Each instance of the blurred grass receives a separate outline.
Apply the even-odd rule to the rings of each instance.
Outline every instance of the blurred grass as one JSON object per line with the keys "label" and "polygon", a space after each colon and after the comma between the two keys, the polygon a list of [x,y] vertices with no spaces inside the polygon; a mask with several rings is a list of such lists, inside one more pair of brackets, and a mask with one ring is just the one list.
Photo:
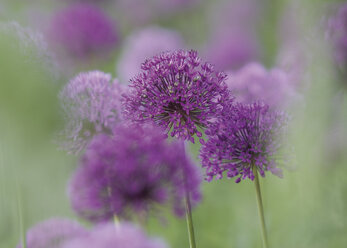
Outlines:
{"label": "blurred grass", "polygon": [[[59,107],[56,96],[60,86],[40,65],[31,63],[25,55],[12,44],[18,41],[0,37],[0,248],[14,247],[20,240],[19,216],[17,212],[16,183],[21,190],[25,230],[37,222],[53,216],[64,216],[76,218],[70,208],[66,193],[66,184],[76,164],[76,158],[59,151],[52,141],[55,134],[62,124]],[[309,84],[309,90],[304,93],[305,101],[292,112],[293,123],[288,141],[295,148],[296,162],[286,173],[283,180],[270,175],[261,181],[262,185],[265,213],[271,247],[296,247],[309,248],[344,247],[347,243],[347,198],[347,181],[345,176],[347,172],[347,154],[344,154],[337,160],[326,155],[326,133],[331,129],[331,110],[336,108],[332,99],[338,92],[339,88],[330,63],[328,50],[319,35],[308,44],[307,53],[313,54],[312,64],[309,69],[310,75],[304,83]],[[261,247],[261,241],[253,182],[246,181],[236,185],[232,180],[224,179],[209,183],[203,182],[203,202],[193,211],[198,248],[254,247]],[[165,216],[167,223],[163,226],[159,220],[150,219],[146,227],[151,234],[162,236],[174,247],[187,247],[188,242],[185,219],[175,219],[168,212]],[[269,17],[260,24],[265,54],[264,63],[272,66],[277,50],[276,29],[277,13],[286,1],[272,5],[273,1],[267,1]],[[311,29],[318,20],[319,10],[312,10],[318,1],[306,1],[304,6],[313,16],[308,15],[302,28]],[[343,96],[339,115],[343,116],[342,121],[347,124],[347,102],[346,91],[341,91]],[[197,40],[206,36],[200,28],[192,38],[192,45]],[[171,24],[189,32],[189,27],[184,27],[184,19]],[[199,145],[190,146],[194,157],[198,156]],[[201,17],[196,13],[190,27],[195,27]],[[104,67],[112,70],[110,65]]]}

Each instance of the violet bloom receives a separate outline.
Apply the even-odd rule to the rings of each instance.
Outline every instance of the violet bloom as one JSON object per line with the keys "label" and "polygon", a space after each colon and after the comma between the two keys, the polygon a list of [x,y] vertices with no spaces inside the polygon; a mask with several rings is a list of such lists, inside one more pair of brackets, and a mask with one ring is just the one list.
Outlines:
{"label": "violet bloom", "polygon": [[115,215],[121,218],[131,218],[133,214],[146,215],[151,211],[155,212],[162,205],[172,205],[175,212],[178,216],[184,212],[183,203],[186,192],[192,197],[193,204],[197,203],[200,198],[199,186],[200,180],[198,169],[186,156],[181,144],[175,143],[166,143],[165,135],[157,128],[132,126],[130,128],[123,125],[119,125],[114,128],[114,137],[104,135],[96,136],[88,148],[70,184],[69,193],[72,206],[78,215],[93,222],[100,222],[110,220]]}
{"label": "violet bloom", "polygon": [[63,148],[73,153],[77,153],[84,149],[95,134],[104,133],[111,134],[111,129],[120,119],[120,101],[122,89],[117,80],[111,81],[111,75],[98,71],[82,72],[74,78],[64,87],[59,96],[66,115],[67,122],[66,127],[62,134],[63,140]]}
{"label": "violet bloom", "polygon": [[345,68],[347,64],[347,4],[343,4],[339,9],[336,14],[329,19],[328,26],[328,35],[333,44],[335,61],[341,68]]}
{"label": "violet bloom", "polygon": [[158,239],[149,238],[140,228],[129,223],[120,223],[117,227],[112,223],[97,226],[92,230],[87,234],[89,235],[78,238],[67,243],[62,248],[127,248],[167,248],[166,244],[162,241]]}
{"label": "violet bloom", "polygon": [[205,128],[208,124],[222,109],[222,104],[229,96],[229,92],[225,83],[225,74],[215,71],[211,64],[201,62],[195,51],[181,51],[166,52],[145,61],[142,66],[141,74],[133,78],[130,83],[131,90],[124,100],[124,112],[127,117],[134,121],[142,122],[151,121],[161,127],[165,128],[168,133],[173,136],[195,142],[193,137],[196,133],[198,137],[203,136],[199,130]]}
{"label": "violet bloom", "polygon": [[49,39],[57,48],[61,52],[73,58],[84,59],[89,57],[109,53],[117,45],[118,39],[118,35],[113,22],[102,10],[95,6],[88,4],[74,4],[65,9],[62,10],[55,15],[52,19],[48,33]]}
{"label": "violet bloom", "polygon": [[234,70],[241,67],[247,63],[258,59],[260,54],[259,49],[259,41],[258,41],[255,27],[259,21],[260,11],[259,0],[237,0],[235,1],[228,1],[218,5],[211,15],[212,17],[211,23],[212,23],[211,37],[207,42],[205,55],[219,70]]}
{"label": "violet bloom", "polygon": [[227,81],[228,88],[236,95],[236,100],[245,103],[251,103],[257,101],[262,101],[274,108],[279,108],[288,106],[290,102],[297,98],[297,95],[290,80],[289,74],[278,68],[268,70],[258,63],[250,63],[238,71],[233,73],[230,73]]}
{"label": "violet bloom", "polygon": [[[67,242],[75,238],[83,236],[87,234],[86,230],[76,222],[66,219],[53,218],[40,223],[29,229],[26,235],[26,248],[61,248]],[[22,248],[21,243],[16,248]]]}
{"label": "violet bloom", "polygon": [[131,78],[139,72],[141,68],[141,64],[148,58],[150,58],[164,51],[172,51],[184,48],[185,47],[183,39],[179,33],[175,31],[154,26],[153,26],[135,32],[127,38],[125,42],[124,41],[125,46],[122,50],[122,55],[119,61],[117,69],[119,77],[123,80],[128,82]]}
{"label": "violet bloom", "polygon": [[228,178],[237,177],[236,181],[237,183],[244,179],[248,178],[254,180],[253,168],[259,171],[260,175],[264,177],[266,171],[270,171],[274,174],[282,178],[282,171],[278,166],[279,161],[278,154],[281,144],[280,139],[284,129],[285,117],[284,113],[274,112],[270,112],[268,106],[258,103],[252,104],[238,104],[234,106],[230,106],[229,111],[225,111],[221,117],[206,131],[209,140],[202,146],[201,151],[202,164],[206,169],[207,180],[210,181],[215,177],[218,179],[222,178],[224,172],[226,172]]}

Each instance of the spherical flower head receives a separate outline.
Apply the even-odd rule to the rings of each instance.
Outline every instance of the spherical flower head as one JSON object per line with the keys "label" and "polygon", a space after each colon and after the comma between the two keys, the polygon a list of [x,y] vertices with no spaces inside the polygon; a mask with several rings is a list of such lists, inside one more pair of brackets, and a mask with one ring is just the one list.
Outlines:
{"label": "spherical flower head", "polygon": [[97,226],[92,230],[91,230],[87,236],[80,237],[65,244],[63,248],[112,248],[110,247],[118,248],[166,248],[166,244],[161,240],[148,237],[140,228],[129,223],[121,223],[116,226],[112,223]]}
{"label": "spherical flower head", "polygon": [[[64,243],[75,238],[86,235],[88,230],[86,230],[76,222],[66,219],[53,218],[40,223],[29,229],[26,235],[26,248],[59,248],[63,247]],[[16,248],[22,248],[21,243]]]}
{"label": "spherical flower head", "polygon": [[148,58],[150,58],[164,51],[173,51],[184,48],[184,44],[183,39],[179,33],[175,31],[158,27],[156,26],[153,26],[137,31],[136,31],[127,38],[125,42],[124,41],[125,46],[122,50],[122,55],[119,61],[117,70],[119,75],[121,79],[128,82],[131,78],[139,72],[141,68],[141,64]]}
{"label": "spherical flower head", "polygon": [[221,103],[229,97],[229,92],[225,83],[225,74],[220,72],[216,72],[211,64],[201,62],[195,51],[184,51],[180,50],[173,52],[166,52],[145,61],[142,66],[142,70],[140,74],[132,79],[130,83],[131,90],[124,98],[124,114],[133,121],[142,122],[150,121],[163,128],[173,137],[194,141],[193,135],[202,136],[201,132],[197,129],[202,129],[206,127],[211,119],[213,119],[222,109]]}
{"label": "spherical flower head", "polygon": [[240,102],[249,104],[256,101],[260,101],[264,102],[273,108],[279,108],[287,106],[293,100],[298,97],[290,81],[290,76],[286,72],[279,68],[275,68],[268,70],[258,63],[249,63],[238,71],[229,73],[227,84],[229,88],[236,96],[236,100]]}
{"label": "spherical flower head", "polygon": [[67,122],[66,127],[62,134],[64,141],[62,142],[63,148],[73,153],[77,153],[84,149],[95,134],[104,133],[111,133],[111,128],[121,119],[120,114],[120,101],[122,89],[117,80],[111,81],[111,75],[98,71],[82,72],[74,78],[64,87],[59,96],[66,116]]}
{"label": "spherical flower head", "polygon": [[200,179],[198,170],[186,156],[184,151],[178,143],[166,143],[165,135],[157,128],[117,125],[114,129],[114,137],[101,135],[94,138],[83,157],[77,170],[70,183],[69,193],[72,206],[78,215],[93,222],[101,222],[109,220],[115,215],[121,218],[130,219],[134,213],[142,216],[146,215],[164,205],[171,205],[177,215],[183,214],[183,200],[186,193],[190,194],[194,205],[200,200],[199,186]]}
{"label": "spherical flower head", "polygon": [[282,145],[281,141],[281,137],[284,130],[284,125],[286,118],[284,114],[279,112],[270,112],[269,106],[259,103],[251,104],[237,104],[228,108],[223,114],[206,132],[208,136],[208,140],[202,147],[200,153],[203,165],[206,169],[207,180],[210,181],[214,178],[218,179],[222,178],[224,172],[226,172],[228,178],[237,177],[236,181],[237,183],[244,179],[248,178],[252,180],[254,179],[253,169],[258,170],[261,176],[265,177],[265,171],[270,171],[277,176],[282,177],[282,171],[278,166],[280,160],[278,159],[279,151]]}
{"label": "spherical flower head", "polygon": [[72,5],[62,10],[55,15],[52,20],[48,32],[49,40],[62,52],[74,58],[83,59],[88,58],[94,55],[99,55],[108,53],[114,48],[118,41],[118,35],[114,23],[102,10],[95,6],[88,4],[81,4]]}

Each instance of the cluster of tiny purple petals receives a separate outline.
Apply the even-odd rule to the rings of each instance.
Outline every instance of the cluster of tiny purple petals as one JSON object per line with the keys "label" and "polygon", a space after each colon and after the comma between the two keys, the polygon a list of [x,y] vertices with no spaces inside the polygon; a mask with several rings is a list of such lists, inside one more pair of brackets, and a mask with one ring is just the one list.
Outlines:
{"label": "cluster of tiny purple petals", "polygon": [[48,31],[49,40],[57,47],[66,54],[75,58],[80,58],[82,59],[96,54],[101,52],[108,52],[114,48],[118,41],[118,36],[113,21],[100,9],[94,5],[83,3],[79,3],[69,6],[69,7],[58,12],[53,18]]}
{"label": "cluster of tiny purple petals", "polygon": [[279,108],[288,106],[294,99],[298,97],[290,80],[289,74],[279,68],[275,68],[268,70],[258,63],[249,63],[238,71],[230,73],[227,82],[229,88],[236,96],[236,101],[249,104],[258,101],[264,102],[273,108]]}
{"label": "cluster of tiny purple petals", "polygon": [[91,71],[89,72],[81,73],[71,80],[63,89],[60,93],[60,99],[67,118],[67,124],[65,129],[62,134],[63,138],[63,148],[73,153],[77,153],[84,149],[95,134],[102,133],[111,133],[111,128],[121,119],[120,114],[120,102],[122,89],[117,80],[112,81],[111,75],[98,71]]}
{"label": "cluster of tiny purple petals", "polygon": [[253,169],[257,169],[261,176],[265,177],[265,171],[270,171],[277,176],[282,177],[282,171],[278,166],[279,161],[277,156],[281,146],[280,139],[285,127],[286,116],[280,112],[271,112],[268,106],[261,103],[255,103],[251,104],[238,104],[234,105],[230,104],[217,121],[206,130],[208,140],[201,148],[201,153],[202,164],[206,169],[207,180],[210,181],[214,178],[218,179],[222,178],[224,172],[226,172],[228,178],[237,177],[236,181],[237,183],[244,179],[248,178],[252,180],[254,179]]}
{"label": "cluster of tiny purple petals", "polygon": [[[72,206],[78,215],[93,222],[101,222],[109,220],[115,215],[127,219],[138,213],[146,214],[150,211],[155,210],[164,205],[171,204],[176,214],[181,214],[183,210],[183,201],[186,191],[191,195],[193,204],[197,203],[200,198],[199,188],[200,182],[200,175],[197,168],[185,156],[184,152],[177,143],[166,143],[165,134],[156,128],[150,127],[126,127],[120,124],[113,129],[114,133],[113,137],[102,135],[95,137],[91,143],[81,161],[80,166],[73,177],[70,186],[69,193]],[[184,178],[188,178],[186,183]]]}
{"label": "cluster of tiny purple petals", "polygon": [[188,140],[194,142],[194,134],[201,138],[202,134],[199,130],[208,126],[209,121],[219,114],[222,108],[222,104],[229,96],[229,92],[225,83],[225,79],[226,75],[220,72],[216,72],[211,64],[201,62],[195,51],[184,51],[181,50],[173,52],[166,52],[145,61],[142,65],[142,72],[131,80],[129,94],[125,95],[124,100],[124,112],[125,116],[134,121],[142,122],[151,121],[157,125],[163,127],[172,137],[176,137]]}
{"label": "cluster of tiny purple petals", "polygon": [[92,230],[90,231],[88,235],[83,237],[77,238],[65,244],[62,248],[112,248],[110,247],[119,248],[167,248],[166,244],[162,241],[157,239],[149,238],[140,228],[129,223],[121,223],[116,226],[112,223],[108,223],[97,226]]}
{"label": "cluster of tiny purple petals", "polygon": [[[65,243],[75,238],[84,236],[87,234],[87,230],[86,230],[76,222],[67,219],[63,219],[53,218],[40,223],[29,229],[26,235],[26,248],[62,248]],[[18,244],[17,248],[22,248],[22,244]]]}

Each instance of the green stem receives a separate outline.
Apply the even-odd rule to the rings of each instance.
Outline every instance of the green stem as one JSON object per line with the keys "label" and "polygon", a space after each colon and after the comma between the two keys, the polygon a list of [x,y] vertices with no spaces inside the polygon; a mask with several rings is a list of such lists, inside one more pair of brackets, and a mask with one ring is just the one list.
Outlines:
{"label": "green stem", "polygon": [[193,222],[192,216],[191,209],[190,199],[188,194],[187,192],[185,202],[186,212],[186,216],[188,232],[189,238],[190,248],[196,248],[195,238]]}
{"label": "green stem", "polygon": [[27,248],[26,243],[26,236],[24,228],[23,212],[23,208],[21,198],[21,189],[16,179],[16,189],[17,203],[17,207],[19,219],[19,224],[21,240],[21,247],[23,248]]}
{"label": "green stem", "polygon": [[259,215],[260,219],[261,229],[263,242],[263,246],[264,248],[268,248],[268,242],[266,228],[265,222],[263,205],[262,200],[261,191],[259,181],[258,172],[256,168],[254,167],[253,171],[255,178],[254,183],[256,191],[257,202]]}

